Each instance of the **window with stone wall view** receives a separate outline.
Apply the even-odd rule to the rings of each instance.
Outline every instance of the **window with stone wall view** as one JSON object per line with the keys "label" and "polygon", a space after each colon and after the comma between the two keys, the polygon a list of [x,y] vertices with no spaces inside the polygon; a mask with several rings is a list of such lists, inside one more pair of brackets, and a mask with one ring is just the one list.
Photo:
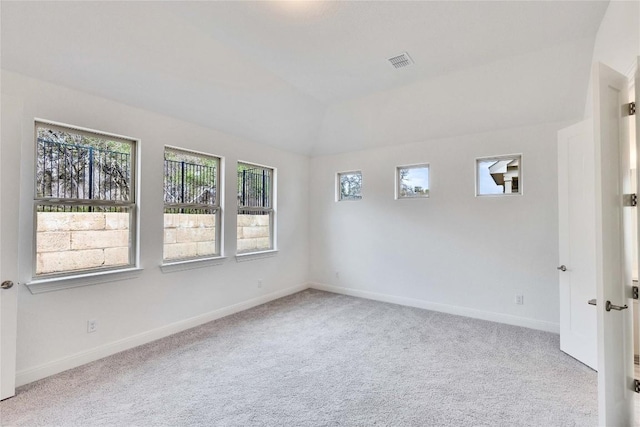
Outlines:
{"label": "window with stone wall view", "polygon": [[41,278],[72,275],[98,270],[119,269],[134,265],[135,241],[135,165],[136,141],[111,135],[42,122],[36,122],[35,217],[35,276]]}
{"label": "window with stone wall view", "polygon": [[508,155],[494,157],[480,158],[476,160],[476,196],[493,195],[514,195],[521,194],[522,190],[521,176],[522,160],[522,155]]}
{"label": "window with stone wall view", "polygon": [[176,261],[202,259],[220,255],[220,242],[216,235],[220,225],[220,213],[221,209],[219,193],[220,173],[220,157],[165,146],[164,171],[164,238],[163,257],[165,261]]}
{"label": "window with stone wall view", "polygon": [[274,194],[275,170],[271,168],[244,163],[238,163],[237,172],[238,177],[237,200],[238,205],[237,228],[237,253],[247,253],[264,251],[274,249],[274,229],[275,215],[273,198]]}

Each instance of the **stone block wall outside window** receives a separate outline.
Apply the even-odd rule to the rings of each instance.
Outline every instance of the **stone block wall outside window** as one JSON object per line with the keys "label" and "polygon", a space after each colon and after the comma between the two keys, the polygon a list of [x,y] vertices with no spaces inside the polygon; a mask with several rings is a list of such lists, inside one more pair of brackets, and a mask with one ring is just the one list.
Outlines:
{"label": "stone block wall outside window", "polygon": [[71,271],[86,270],[102,267],[112,267],[125,266],[129,264],[129,243],[130,219],[128,213],[61,212],[37,212],[36,254],[36,275]]}
{"label": "stone block wall outside window", "polygon": [[238,215],[237,232],[237,248],[238,252],[256,252],[271,249],[271,238],[270,215],[242,215]]}
{"label": "stone block wall outside window", "polygon": [[186,259],[204,257],[211,257],[217,255],[216,240],[216,220],[215,215],[199,214],[164,213],[164,258],[168,260],[179,259]]}

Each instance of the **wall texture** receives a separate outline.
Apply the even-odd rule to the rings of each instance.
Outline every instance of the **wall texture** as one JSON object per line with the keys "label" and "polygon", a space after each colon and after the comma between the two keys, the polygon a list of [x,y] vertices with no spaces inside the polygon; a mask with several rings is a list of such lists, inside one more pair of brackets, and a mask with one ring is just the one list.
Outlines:
{"label": "wall texture", "polygon": [[[311,159],[310,200],[311,247],[310,276],[312,282],[324,288],[512,323],[554,331],[558,330],[558,276],[555,268],[558,261],[556,130],[564,126],[558,123],[537,126],[337,155],[319,157]],[[475,197],[475,157],[522,153],[522,196]],[[396,165],[430,163],[430,198],[394,201],[394,175]],[[336,172],[362,170],[362,201],[335,202]],[[524,294],[524,305],[515,305],[515,294]]]}
{"label": "wall texture", "polygon": [[[2,76],[2,93],[24,104],[20,123],[9,122],[10,115],[2,115],[2,126],[20,126],[22,133],[21,165],[16,165],[16,179],[20,186],[20,246],[19,283],[29,282],[31,276],[33,243],[34,118],[51,120],[133,137],[140,139],[140,191],[139,230],[141,272],[135,276],[105,283],[34,295],[23,285],[18,290],[17,372],[20,384],[128,347],[209,320],[213,317],[306,287],[308,274],[308,158],[265,146],[168,117],[134,108],[106,99],[3,71]],[[235,165],[238,160],[276,167],[278,172],[277,215],[278,254],[241,263],[235,259],[237,217],[236,212],[237,196],[233,190],[223,194],[223,253],[227,258],[219,265],[168,272],[161,269],[163,253],[163,145],[171,145],[224,157],[222,173],[228,188],[233,188],[237,178]],[[88,319],[97,319],[98,331],[91,334],[86,333]]]}

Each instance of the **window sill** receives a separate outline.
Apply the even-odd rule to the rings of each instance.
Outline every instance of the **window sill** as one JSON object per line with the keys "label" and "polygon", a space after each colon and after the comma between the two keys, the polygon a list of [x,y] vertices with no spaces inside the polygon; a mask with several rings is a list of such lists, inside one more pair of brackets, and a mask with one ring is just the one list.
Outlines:
{"label": "window sill", "polygon": [[407,196],[401,197],[403,196],[397,196],[395,200],[421,200],[428,199],[431,197],[429,196],[410,196],[412,197]]}
{"label": "window sill", "polygon": [[97,284],[124,280],[133,278],[139,276],[143,270],[142,268],[133,267],[123,269],[81,274],[70,276],[39,279],[35,279],[25,284],[32,294],[36,294]]}
{"label": "window sill", "polygon": [[494,198],[509,197],[513,197],[522,196],[523,192],[520,192],[516,193],[507,193],[487,194],[476,194],[477,199],[478,198]]}
{"label": "window sill", "polygon": [[163,273],[169,273],[199,268],[209,267],[223,264],[226,259],[223,255],[218,257],[204,258],[179,261],[163,263],[160,267]]}
{"label": "window sill", "polygon": [[276,256],[278,254],[278,250],[268,250],[257,252],[252,252],[236,254],[236,262],[243,262],[272,257]]}

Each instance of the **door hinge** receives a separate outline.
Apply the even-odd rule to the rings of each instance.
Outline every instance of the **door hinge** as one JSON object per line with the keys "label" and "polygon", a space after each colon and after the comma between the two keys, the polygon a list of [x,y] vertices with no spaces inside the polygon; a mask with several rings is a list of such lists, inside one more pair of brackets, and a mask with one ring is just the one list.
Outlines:
{"label": "door hinge", "polygon": [[632,286],[632,299],[638,300],[639,298],[639,290],[638,286],[634,286],[636,285]]}
{"label": "door hinge", "polygon": [[633,207],[637,206],[637,194],[633,193],[631,194],[625,194],[623,197],[623,205],[625,206],[629,206]]}
{"label": "door hinge", "polygon": [[638,379],[634,379],[634,390],[636,393],[640,393],[640,381]]}
{"label": "door hinge", "polygon": [[631,102],[623,105],[623,116],[632,116],[636,114],[636,106],[635,102]]}

